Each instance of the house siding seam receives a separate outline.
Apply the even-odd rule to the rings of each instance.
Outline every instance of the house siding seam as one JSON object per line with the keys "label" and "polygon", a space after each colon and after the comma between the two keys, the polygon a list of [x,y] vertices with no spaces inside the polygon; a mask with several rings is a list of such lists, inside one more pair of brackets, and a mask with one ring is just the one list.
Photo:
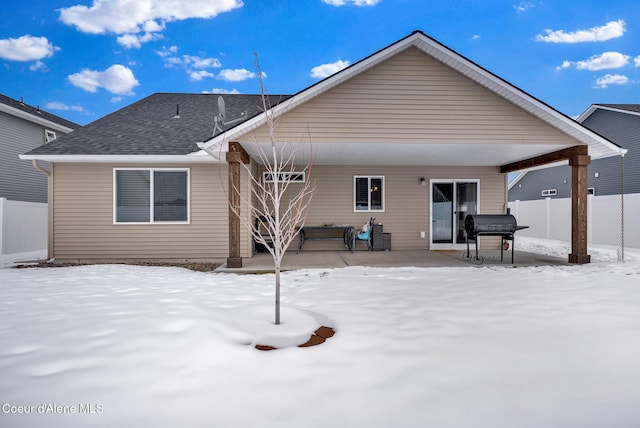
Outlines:
{"label": "house siding seam", "polygon": [[[226,184],[220,185],[221,178],[226,181],[227,171],[226,165],[171,165],[71,164],[58,163],[55,169],[53,195],[55,202],[53,217],[53,247],[55,260],[113,260],[128,259],[151,260],[206,260],[221,259],[227,256],[228,252]],[[160,224],[138,225],[113,224],[113,168],[122,166],[148,168],[177,167],[190,169],[191,191],[190,224]],[[243,256],[250,256],[249,239],[244,235],[241,250]]]}

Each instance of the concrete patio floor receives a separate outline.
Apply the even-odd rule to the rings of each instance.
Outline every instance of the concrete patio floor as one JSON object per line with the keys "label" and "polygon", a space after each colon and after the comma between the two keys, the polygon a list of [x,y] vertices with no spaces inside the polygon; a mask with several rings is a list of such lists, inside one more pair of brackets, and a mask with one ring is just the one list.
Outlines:
{"label": "concrete patio floor", "polygon": [[[471,252],[472,260],[463,259],[467,252],[462,250],[448,251],[411,250],[405,251],[356,251],[352,253],[348,251],[320,251],[304,250],[298,253],[292,251],[286,253],[282,265],[282,270],[315,269],[339,268],[353,266],[390,267],[455,267],[500,266],[507,268],[527,266],[554,265],[564,265],[568,264],[567,260],[538,254],[515,251],[515,262],[511,265],[511,251],[504,251],[504,261],[500,262],[500,250],[480,250],[480,256],[484,258],[483,264],[476,264],[473,260],[476,252]],[[257,253],[251,258],[243,258],[243,268],[227,268],[225,263],[219,267],[215,272],[240,273],[269,273],[274,271],[272,256],[267,253]]]}

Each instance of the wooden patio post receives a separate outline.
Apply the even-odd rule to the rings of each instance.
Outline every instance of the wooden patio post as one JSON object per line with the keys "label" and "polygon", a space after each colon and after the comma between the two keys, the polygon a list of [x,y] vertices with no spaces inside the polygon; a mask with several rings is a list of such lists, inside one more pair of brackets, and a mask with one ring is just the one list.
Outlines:
{"label": "wooden patio post", "polygon": [[241,183],[241,162],[245,164],[249,162],[249,157],[240,144],[236,142],[230,142],[226,158],[228,165],[228,195],[229,200],[228,223],[228,236],[229,254],[227,260],[227,268],[238,268],[242,267],[242,258],[240,254],[240,241],[241,237],[240,230],[240,219],[237,214],[240,212],[240,194],[239,194]]}
{"label": "wooden patio post", "polygon": [[588,151],[588,145],[580,145],[563,149],[550,153],[500,166],[501,173],[507,173],[564,160],[568,160],[572,170],[572,196],[571,233],[572,247],[568,259],[569,263],[583,264],[590,263],[590,256],[587,252],[587,190],[588,166],[591,161]]}
{"label": "wooden patio post", "polygon": [[591,161],[590,156],[585,154],[577,154],[569,157],[569,164],[572,169],[572,188],[571,251],[568,258],[569,263],[582,264],[590,263],[590,256],[587,252],[587,200],[588,166]]}

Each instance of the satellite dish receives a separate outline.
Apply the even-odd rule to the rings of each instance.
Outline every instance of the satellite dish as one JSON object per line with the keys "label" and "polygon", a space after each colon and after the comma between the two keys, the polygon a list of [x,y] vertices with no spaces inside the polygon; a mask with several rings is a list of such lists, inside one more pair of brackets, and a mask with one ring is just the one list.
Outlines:
{"label": "satellite dish", "polygon": [[218,106],[219,114],[220,118],[224,121],[224,119],[226,115],[226,108],[224,98],[221,96],[219,96],[217,102],[218,102]]}
{"label": "satellite dish", "polygon": [[222,127],[239,122],[245,120],[247,116],[247,112],[246,110],[240,113],[240,117],[229,121],[225,121],[226,112],[226,108],[224,98],[220,95],[217,100],[219,113],[214,118],[214,126],[213,135],[215,136],[216,132],[220,132],[224,131]]}

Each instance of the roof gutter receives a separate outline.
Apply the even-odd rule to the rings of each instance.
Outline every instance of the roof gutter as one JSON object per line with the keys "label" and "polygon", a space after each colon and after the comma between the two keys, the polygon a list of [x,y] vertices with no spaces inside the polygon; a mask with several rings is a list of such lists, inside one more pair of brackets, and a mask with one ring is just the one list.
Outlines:
{"label": "roof gutter", "polygon": [[35,161],[40,160],[54,163],[58,162],[63,163],[211,163],[216,161],[203,152],[200,151],[186,155],[91,155],[85,154],[67,155],[44,154],[40,155],[36,154],[32,155],[26,154],[18,155],[21,160],[30,160]]}
{"label": "roof gutter", "polygon": [[224,154],[228,152],[228,144],[225,148],[225,141],[221,141],[214,144],[208,144],[205,142],[200,142],[196,144],[201,150],[209,155],[215,161],[222,162]]}

